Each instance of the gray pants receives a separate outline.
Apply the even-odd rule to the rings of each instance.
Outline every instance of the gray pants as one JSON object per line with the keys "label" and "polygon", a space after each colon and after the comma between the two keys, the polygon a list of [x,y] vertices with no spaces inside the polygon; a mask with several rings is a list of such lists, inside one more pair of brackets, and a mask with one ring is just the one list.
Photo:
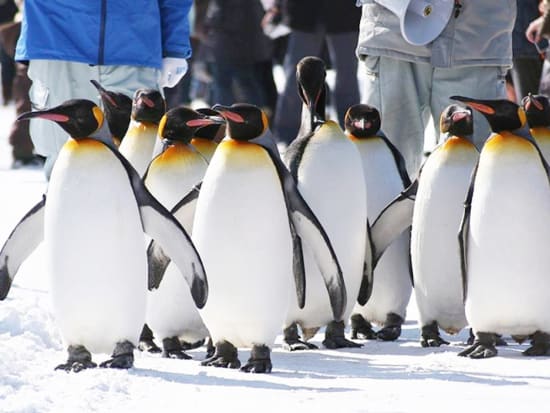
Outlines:
{"label": "gray pants", "polygon": [[[126,66],[93,66],[86,64],[73,62],[49,60],[32,60],[29,65],[28,76],[33,82],[29,94],[33,110],[40,110],[52,108],[70,99],[89,99],[101,106],[99,94],[89,80],[94,79],[107,89],[124,93],[131,97],[137,89],[145,87],[150,88],[158,88],[158,70],[153,68]],[[49,179],[53,165],[61,148],[68,138],[67,133],[53,122],[40,119],[33,119],[30,123],[30,134],[37,153],[46,157],[44,169],[46,175]]]}
{"label": "gray pants", "polygon": [[329,34],[321,30],[313,33],[296,31],[292,31],[290,35],[284,62],[284,69],[286,82],[285,87],[277,102],[276,112],[273,124],[273,130],[276,140],[288,144],[295,138],[300,127],[302,102],[298,94],[296,79],[296,65],[305,56],[320,56],[326,39],[332,66],[335,70],[335,82],[334,89],[331,94],[332,103],[336,110],[339,122],[342,127],[344,117],[349,106],[359,103],[359,92],[357,76],[357,61],[355,55],[355,50],[357,42],[357,32]]}
{"label": "gray pants", "polygon": [[[506,68],[494,66],[477,66],[450,68],[436,68],[424,63],[414,63],[386,57],[369,56],[363,61],[367,73],[363,98],[366,103],[375,107],[381,112],[382,130],[401,152],[404,156],[409,174],[414,177],[422,161],[425,131],[431,115],[434,119],[435,133],[439,138],[439,118],[442,111],[446,106],[454,102],[448,98],[453,95],[458,95],[481,99],[506,99],[505,78]],[[491,132],[489,125],[482,115],[474,111],[474,142],[479,149]]]}

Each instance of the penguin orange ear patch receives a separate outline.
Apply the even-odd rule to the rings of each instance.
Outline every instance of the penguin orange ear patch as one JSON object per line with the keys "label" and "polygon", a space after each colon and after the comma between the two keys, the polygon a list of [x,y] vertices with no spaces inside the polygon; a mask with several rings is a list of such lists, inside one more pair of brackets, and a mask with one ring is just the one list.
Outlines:
{"label": "penguin orange ear patch", "polygon": [[477,110],[485,114],[486,114],[490,115],[495,114],[495,110],[491,107],[490,106],[479,103],[473,102],[466,102],[468,105]]}

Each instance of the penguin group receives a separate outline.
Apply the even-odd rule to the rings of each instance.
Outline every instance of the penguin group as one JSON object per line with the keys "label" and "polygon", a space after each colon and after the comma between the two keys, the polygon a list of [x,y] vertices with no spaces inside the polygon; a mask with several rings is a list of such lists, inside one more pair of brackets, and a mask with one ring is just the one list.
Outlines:
{"label": "penguin group", "polygon": [[[19,221],[0,250],[0,301],[6,298],[21,263],[44,241],[55,318],[69,356],[57,369],[76,372],[98,366],[93,354],[112,353],[99,367],[128,369],[134,365],[134,349],[162,352],[164,358],[191,359],[186,350],[209,342],[204,366],[239,368],[244,372],[269,373],[272,369],[271,350],[278,335],[283,333],[283,347],[290,351],[317,349],[310,339],[321,330],[325,348],[362,347],[356,340],[398,340],[412,293],[418,306],[421,347],[436,347],[448,344],[439,331],[454,335],[469,325],[472,331],[469,346],[458,355],[474,358],[495,357],[502,334],[532,344],[523,354],[530,356],[550,355],[550,290],[544,289],[550,258],[545,252],[550,244],[550,107],[547,97],[528,95],[520,106],[509,101],[452,96],[439,121],[443,139],[425,161],[414,180],[407,175],[404,159],[385,134],[379,111],[366,104],[353,105],[346,114],[344,128],[326,117],[326,66],[321,59],[306,56],[297,66],[298,91],[303,102],[301,126],[294,141],[281,156],[270,131],[267,116],[261,108],[245,103],[196,109],[181,106],[167,110],[160,91],[140,88],[132,98],[108,91],[95,81],[103,109],[87,99],[70,100],[54,108],[22,114],[18,120],[40,118],[55,122],[70,135],[54,166],[46,195]],[[473,109],[485,116],[493,132],[480,151],[472,144]],[[250,348],[250,359],[241,363],[239,348]],[[146,330],[162,343],[159,349],[150,335],[142,347]],[[352,336],[345,336],[349,322]]]}

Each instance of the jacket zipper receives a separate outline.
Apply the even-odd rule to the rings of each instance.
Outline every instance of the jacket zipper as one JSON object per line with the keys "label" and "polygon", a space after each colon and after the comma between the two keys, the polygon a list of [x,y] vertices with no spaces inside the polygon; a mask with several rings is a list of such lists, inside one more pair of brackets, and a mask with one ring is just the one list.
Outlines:
{"label": "jacket zipper", "polygon": [[98,59],[98,65],[104,65],[104,56],[105,28],[106,24],[107,4],[107,0],[102,0],[101,2],[100,31],[99,36]]}

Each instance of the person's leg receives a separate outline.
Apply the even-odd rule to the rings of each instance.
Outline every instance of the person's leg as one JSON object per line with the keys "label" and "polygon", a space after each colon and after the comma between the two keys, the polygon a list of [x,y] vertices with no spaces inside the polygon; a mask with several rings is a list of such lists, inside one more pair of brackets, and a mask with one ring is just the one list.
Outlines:
{"label": "person's leg", "polygon": [[529,94],[538,94],[543,62],[538,56],[530,58],[513,58],[513,67],[511,71],[512,78],[516,94],[516,98],[518,105],[521,101],[521,99]]}
{"label": "person's leg", "polygon": [[353,105],[359,103],[360,98],[359,93],[357,70],[357,60],[355,54],[357,35],[356,31],[347,33],[329,34],[326,37],[331,61],[335,71],[335,83],[333,92],[334,100],[334,104],[338,117],[339,124],[343,127],[345,114],[348,108]]}
{"label": "person's leg", "polygon": [[[470,67],[462,67],[449,69],[443,68],[434,69],[434,76],[432,86],[431,105],[431,109],[434,119],[434,125],[436,129],[437,136],[439,136],[439,117],[444,108],[450,104],[458,102],[451,101],[450,96],[457,95],[480,99],[506,99],[506,92],[505,77],[506,69],[502,67],[486,66],[474,66]],[[489,125],[485,118],[479,113],[474,110],[474,143],[480,150],[491,131]]]}
{"label": "person's leg", "polygon": [[[24,165],[33,162],[35,159],[33,152],[33,146],[29,132],[29,122],[13,122],[9,137],[9,142],[12,147],[12,156],[14,161],[19,161]],[[29,97],[29,91],[31,82],[27,75],[27,66],[17,62],[16,67],[16,73],[13,84],[13,95],[15,103],[16,115],[31,111],[31,103]]]}
{"label": "person's leg", "polygon": [[296,82],[296,64],[304,57],[310,55],[319,56],[324,39],[324,35],[322,32],[312,33],[293,31],[289,36],[284,66],[285,77],[286,83],[283,91],[278,98],[273,129],[274,135],[277,141],[288,144],[296,137],[300,126],[302,103],[298,94]]}
{"label": "person's leg", "polygon": [[235,97],[233,91],[233,79],[235,71],[234,65],[222,62],[216,62],[211,64],[212,84],[212,103],[215,104],[230,105],[235,103]]}
{"label": "person's leg", "polygon": [[[81,98],[86,98],[98,101],[97,92],[90,83],[91,76],[89,65],[71,62],[47,60],[31,60],[29,66],[28,75],[32,82],[29,94],[33,110],[42,110],[54,107],[70,99]],[[36,153],[46,157],[44,171],[48,179],[60,149],[68,138],[68,134],[53,122],[46,121],[41,119],[31,119],[30,124],[30,135],[34,145]]]}
{"label": "person's leg", "polygon": [[424,141],[424,131],[429,118],[429,94],[432,71],[431,65],[425,64],[416,64],[386,57],[378,57],[370,56],[365,59],[363,63],[366,73],[364,87],[363,103],[373,106],[379,110],[381,117],[381,129],[404,157],[409,175],[413,176],[417,173],[422,161]]}

